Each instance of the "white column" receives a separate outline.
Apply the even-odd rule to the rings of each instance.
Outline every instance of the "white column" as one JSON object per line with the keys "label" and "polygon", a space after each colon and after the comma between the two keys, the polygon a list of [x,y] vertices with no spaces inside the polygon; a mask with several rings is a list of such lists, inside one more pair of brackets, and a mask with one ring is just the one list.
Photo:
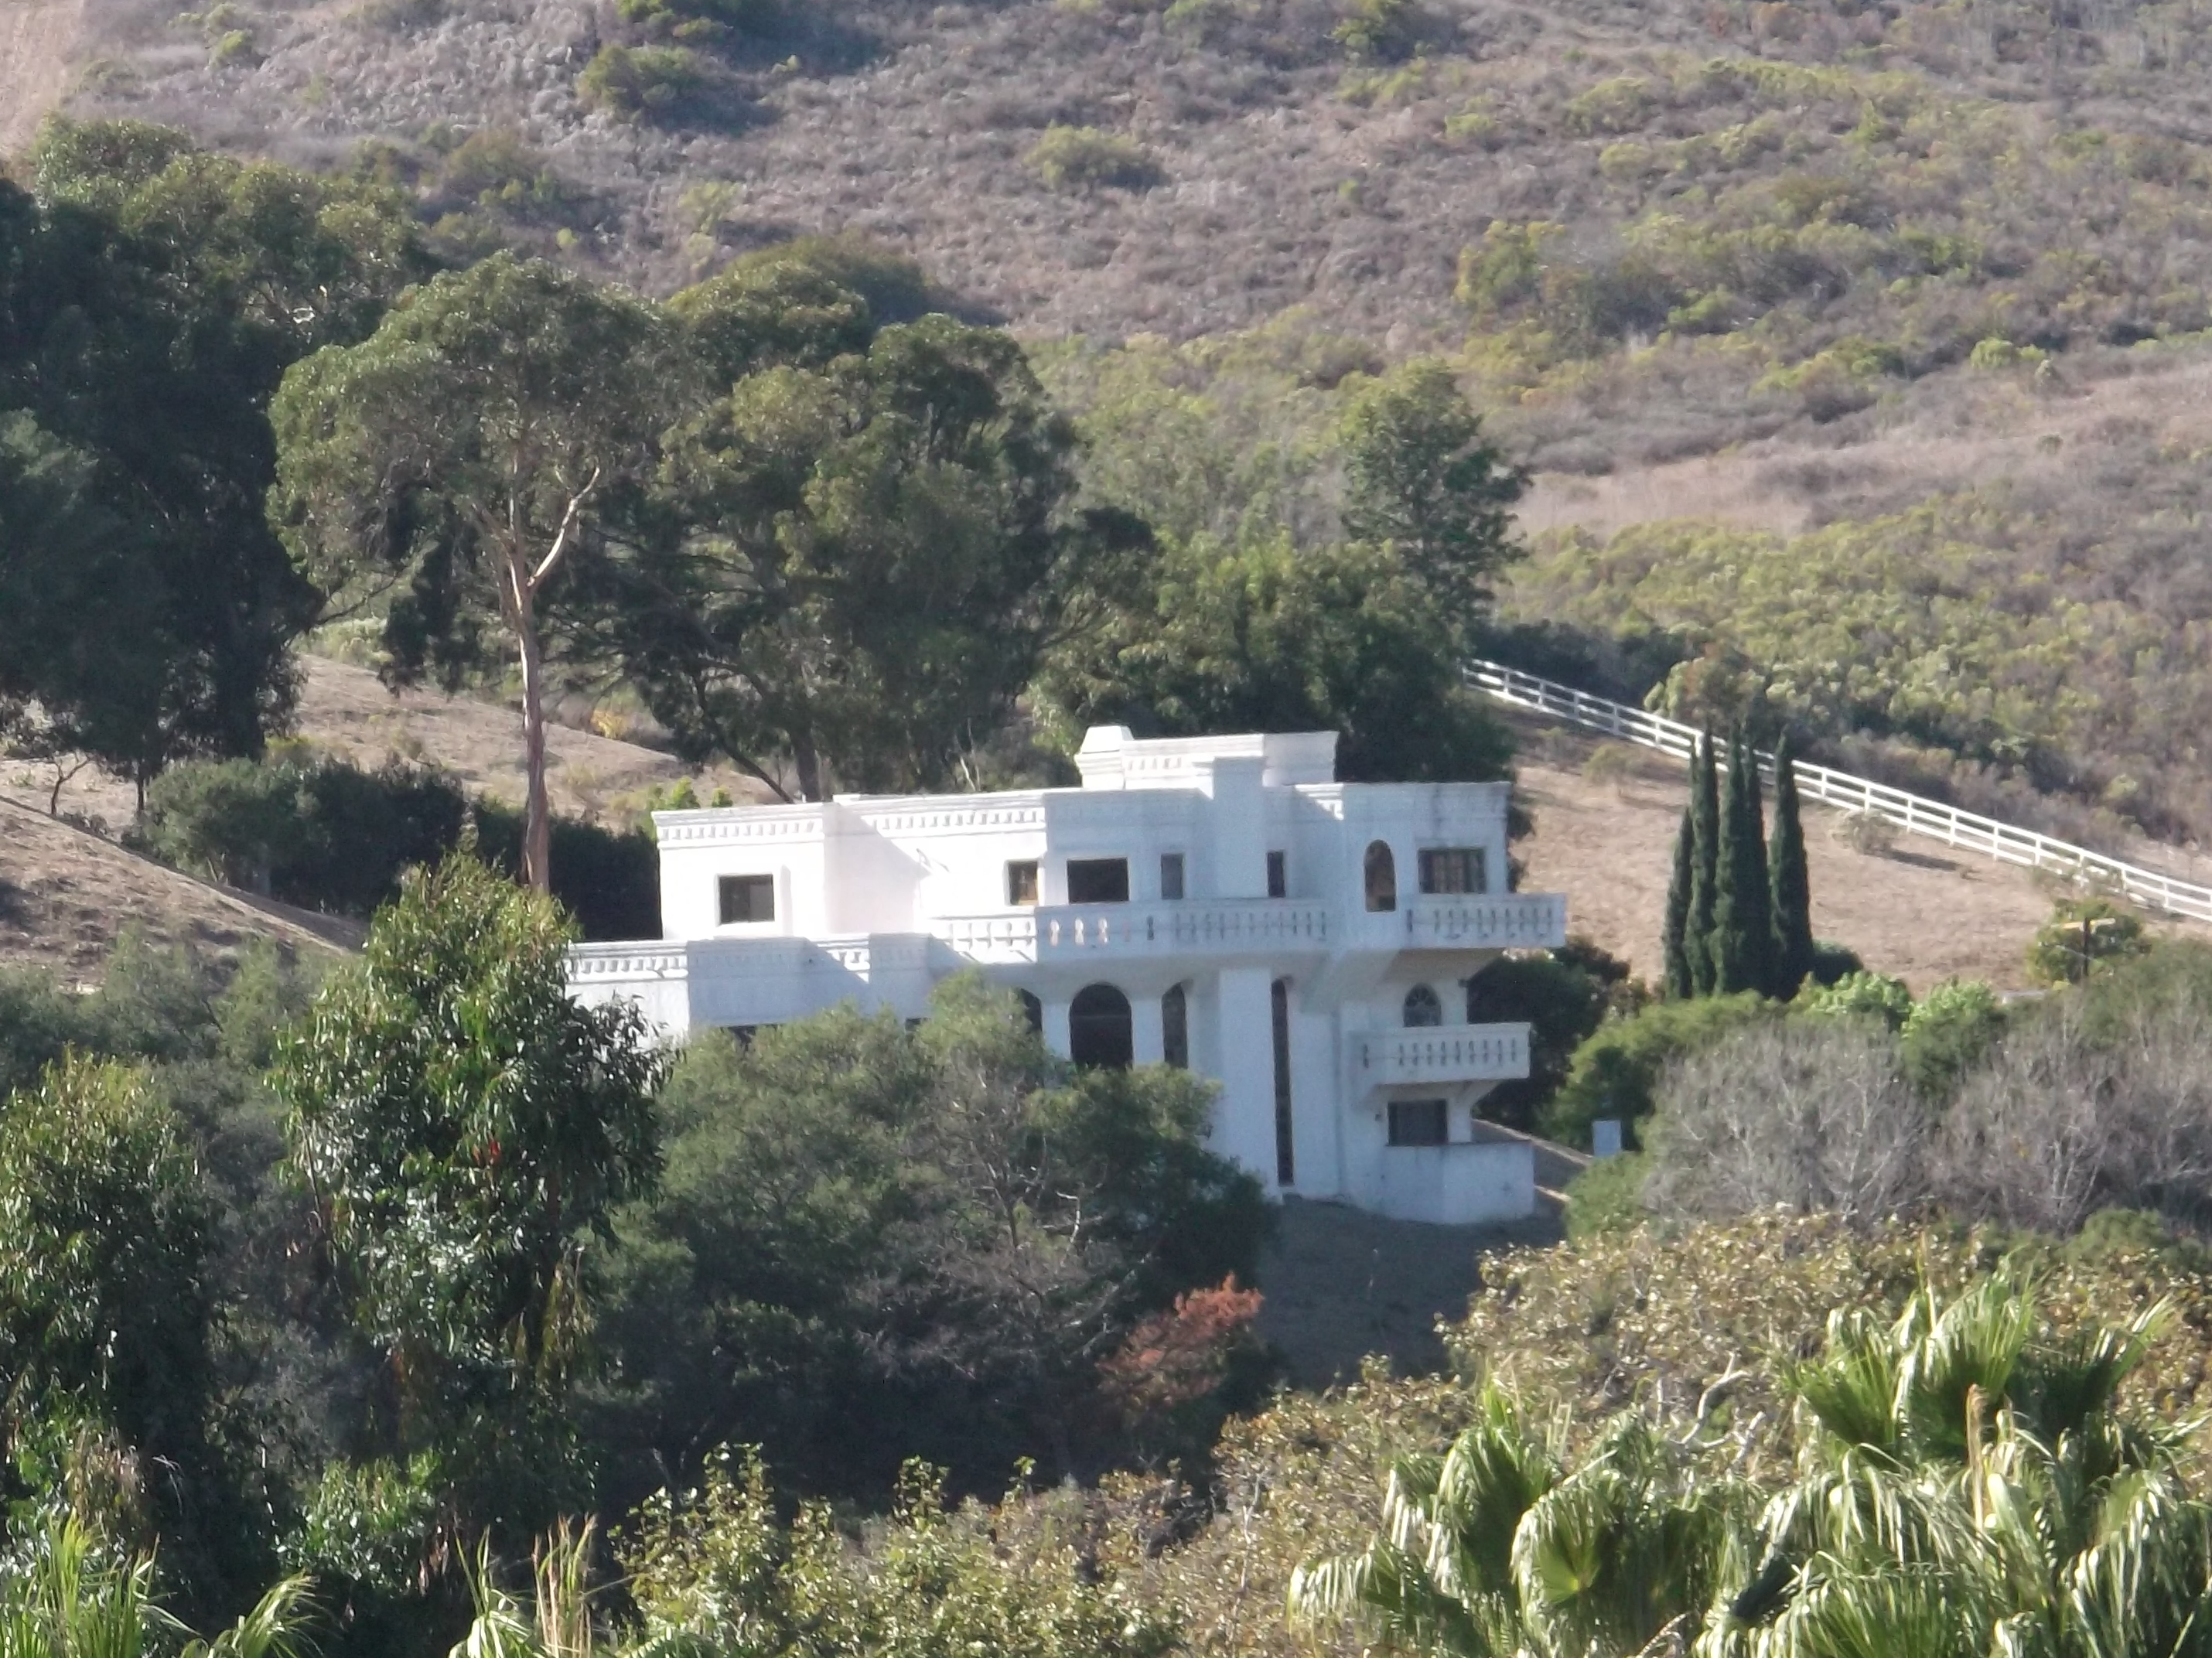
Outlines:
{"label": "white column", "polygon": [[1133,1055],[1134,1063],[1139,1065],[1158,1064],[1164,1061],[1164,1024],[1160,999],[1157,995],[1137,993],[1131,995]]}
{"label": "white column", "polygon": [[1048,1050],[1064,1059],[1071,1054],[1070,1005],[1069,1000],[1045,999],[1042,1002],[1042,1037]]}
{"label": "white column", "polygon": [[[1270,994],[1272,976],[1265,968],[1233,968],[1218,973],[1216,1001],[1221,1089],[1211,1149],[1256,1175],[1272,1193],[1278,1189],[1274,1107],[1273,1050]],[[1291,1077],[1294,1101],[1299,1078]]]}

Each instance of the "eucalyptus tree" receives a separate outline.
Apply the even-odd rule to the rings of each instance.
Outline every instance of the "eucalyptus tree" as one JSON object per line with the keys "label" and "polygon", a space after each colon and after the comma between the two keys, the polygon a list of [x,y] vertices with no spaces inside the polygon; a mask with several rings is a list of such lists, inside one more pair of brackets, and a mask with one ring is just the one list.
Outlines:
{"label": "eucalyptus tree", "polygon": [[520,665],[526,789],[523,873],[540,892],[550,890],[550,830],[544,749],[547,587],[565,566],[587,555],[605,501],[647,475],[668,405],[659,315],[641,298],[549,264],[503,253],[409,291],[362,344],[321,350],[290,369],[270,410],[280,451],[270,514],[303,568],[342,602],[388,599],[384,641],[402,678],[434,667],[453,680],[489,658],[488,635],[504,633]]}

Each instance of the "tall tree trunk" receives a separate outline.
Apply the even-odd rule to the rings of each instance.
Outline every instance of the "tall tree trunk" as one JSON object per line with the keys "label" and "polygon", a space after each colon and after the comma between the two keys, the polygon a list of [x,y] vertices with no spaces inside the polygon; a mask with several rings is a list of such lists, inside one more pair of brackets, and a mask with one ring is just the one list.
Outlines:
{"label": "tall tree trunk", "polygon": [[793,738],[793,757],[800,798],[807,802],[818,802],[823,797],[821,791],[821,762],[819,755],[809,735],[801,732]]}
{"label": "tall tree trunk", "polygon": [[522,851],[522,873],[525,883],[542,893],[550,893],[550,816],[545,780],[545,738],[543,705],[543,665],[541,648],[535,622],[533,586],[526,580],[516,582],[516,629],[521,667],[526,794]]}

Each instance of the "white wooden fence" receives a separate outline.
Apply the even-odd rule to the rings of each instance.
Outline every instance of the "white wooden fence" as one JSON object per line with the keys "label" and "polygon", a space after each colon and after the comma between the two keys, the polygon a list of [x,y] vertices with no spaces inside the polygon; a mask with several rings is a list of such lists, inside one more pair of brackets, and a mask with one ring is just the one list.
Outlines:
{"label": "white wooden fence", "polygon": [[[1850,811],[1869,814],[1905,830],[2008,863],[2077,877],[2148,909],[2212,921],[2212,890],[1860,777],[1800,761],[1795,768],[1801,793]],[[1564,720],[1686,760],[1701,735],[1695,727],[1486,660],[1474,659],[1466,666],[1468,683],[1499,701]],[[1772,756],[1760,753],[1761,770],[1771,774]]]}

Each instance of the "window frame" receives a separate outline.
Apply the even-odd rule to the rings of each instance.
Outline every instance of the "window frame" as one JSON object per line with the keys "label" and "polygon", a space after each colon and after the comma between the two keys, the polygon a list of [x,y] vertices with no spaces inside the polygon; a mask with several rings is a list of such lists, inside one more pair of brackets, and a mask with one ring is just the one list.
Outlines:
{"label": "window frame", "polygon": [[1271,849],[1266,853],[1267,895],[1270,899],[1283,899],[1288,896],[1287,851],[1281,849]]}
{"label": "window frame", "polygon": [[[1010,907],[1036,908],[1041,901],[1041,860],[1035,859],[1006,860],[1005,865],[1005,887],[1006,902]],[[1023,896],[1025,885],[1027,896]]]}
{"label": "window frame", "polygon": [[1163,852],[1159,856],[1159,896],[1163,902],[1181,902],[1187,896],[1187,863],[1185,853],[1179,851]]}
{"label": "window frame", "polygon": [[[1394,1149],[1426,1149],[1451,1145],[1449,1102],[1444,1097],[1425,1097],[1415,1099],[1388,1101],[1386,1111],[1386,1146]],[[1434,1138],[1425,1133],[1418,1137],[1401,1132],[1401,1124],[1411,1125],[1417,1121],[1413,1114],[1418,1109],[1422,1113],[1425,1127],[1432,1125],[1436,1132]]]}
{"label": "window frame", "polygon": [[[720,874],[716,878],[718,926],[757,926],[775,923],[777,918],[776,879],[773,873],[749,873]],[[767,914],[732,914],[732,899],[738,892],[766,893]]]}
{"label": "window frame", "polygon": [[[1424,896],[1486,896],[1488,892],[1487,847],[1424,847],[1417,852],[1417,877],[1419,891]],[[1456,865],[1471,884],[1444,886],[1437,884],[1439,875],[1447,868],[1446,860],[1465,860]]]}
{"label": "window frame", "polygon": [[[1128,903],[1131,896],[1129,859],[1126,855],[1089,858],[1070,858],[1065,860],[1064,874],[1067,903],[1071,905]],[[1109,897],[1077,896],[1078,869],[1084,870],[1086,878],[1115,869],[1119,871],[1119,896]]]}

